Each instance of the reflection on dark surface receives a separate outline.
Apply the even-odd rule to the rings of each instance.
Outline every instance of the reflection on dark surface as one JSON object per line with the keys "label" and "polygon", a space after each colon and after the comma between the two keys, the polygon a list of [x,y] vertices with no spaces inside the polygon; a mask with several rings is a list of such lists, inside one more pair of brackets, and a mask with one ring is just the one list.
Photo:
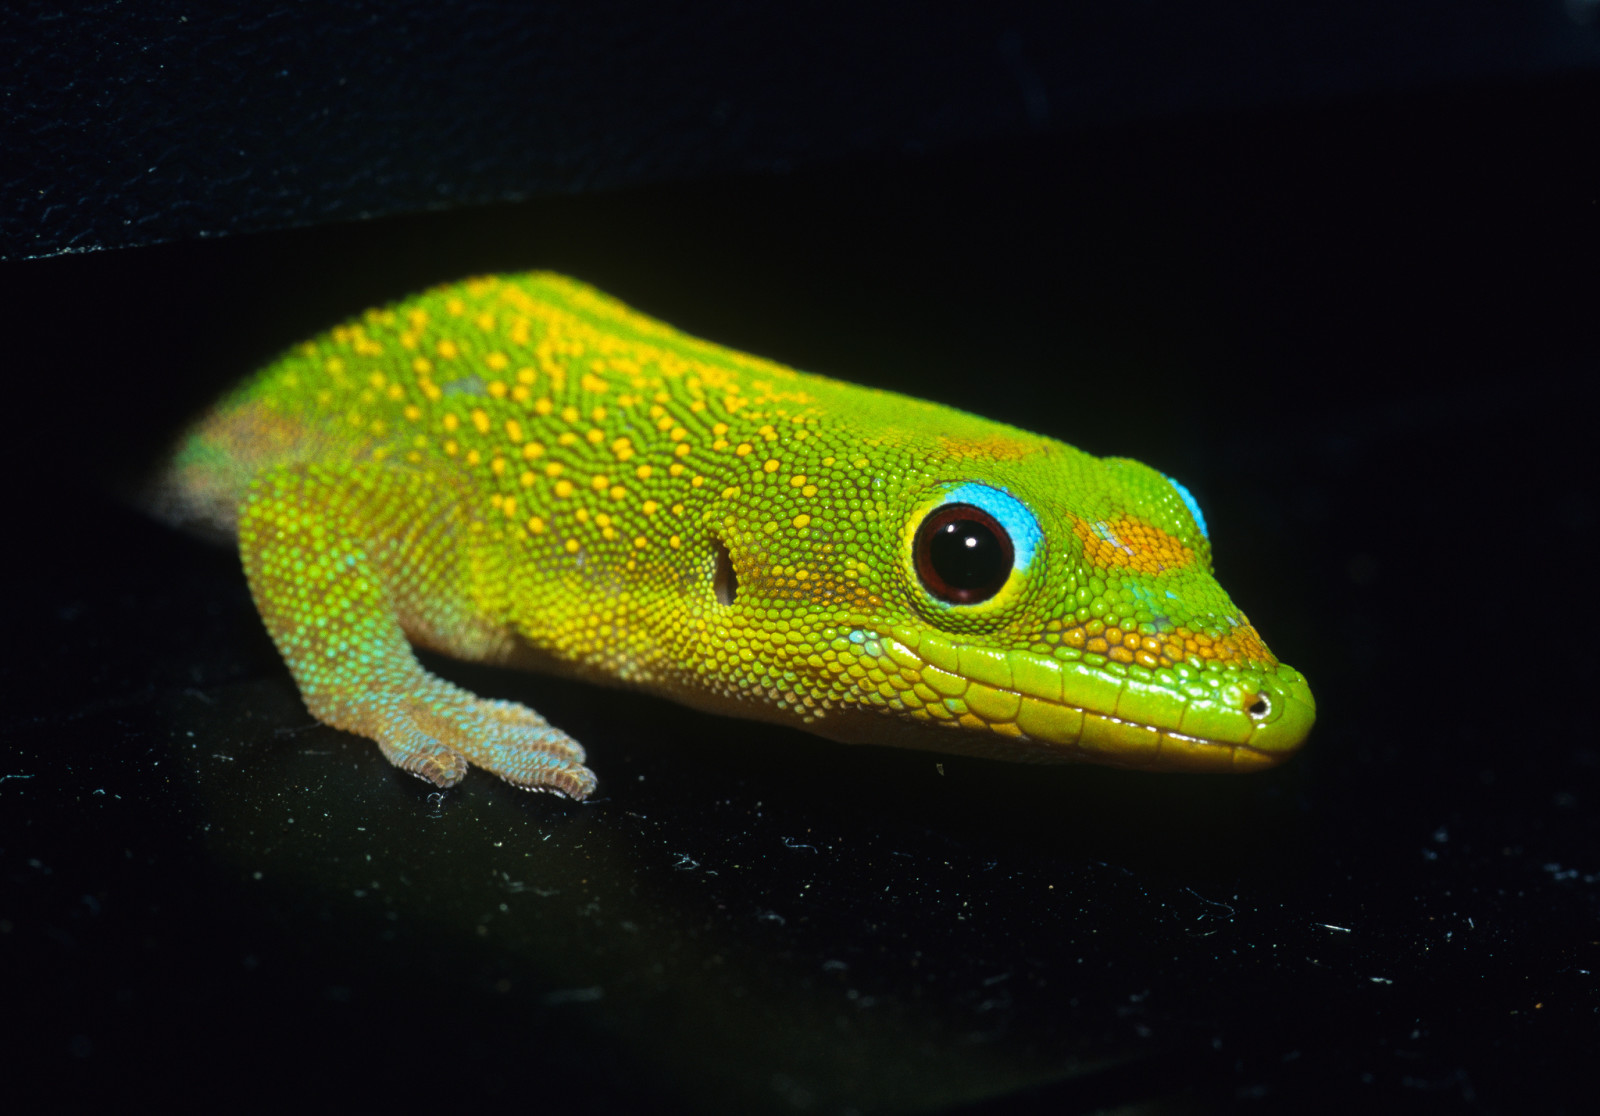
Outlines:
{"label": "reflection on dark surface", "polygon": [[[1571,1110],[1599,1008],[1600,851],[1593,825],[1600,754],[1587,727],[1596,660],[1574,581],[1588,577],[1596,529],[1581,386],[1596,368],[1582,168],[1560,117],[1486,101],[1328,115],[1224,137],[1215,126],[822,172],[42,264],[4,273],[26,357],[9,470],[14,574],[0,784],[0,940],[10,1052],[66,1098],[301,1093],[347,1102],[547,1103],[553,1110],[818,1111],[1205,1109],[1241,1104]],[[430,660],[430,666],[482,693],[527,701],[586,744],[603,784],[590,805],[521,794],[478,773],[446,796],[391,769],[369,744],[313,724],[255,619],[235,560],[120,510],[91,476],[175,429],[183,410],[280,345],[368,303],[469,271],[535,265],[568,270],[690,330],[815,369],[954,403],[1179,475],[1206,503],[1222,578],[1273,646],[1311,678],[1321,718],[1305,754],[1273,773],[1234,779],[1025,767],[828,743],[624,693]]]}

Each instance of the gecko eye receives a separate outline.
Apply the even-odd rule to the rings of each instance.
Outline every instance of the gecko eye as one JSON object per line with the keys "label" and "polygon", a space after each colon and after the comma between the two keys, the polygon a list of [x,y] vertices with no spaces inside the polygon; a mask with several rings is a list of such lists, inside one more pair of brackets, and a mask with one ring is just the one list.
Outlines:
{"label": "gecko eye", "polygon": [[1014,565],[1014,548],[1010,536],[997,520],[987,512],[971,504],[951,503],[936,508],[923,521],[917,532],[913,550],[916,572],[924,587],[936,598],[954,604],[976,604],[990,599],[1003,587],[1010,576]]}

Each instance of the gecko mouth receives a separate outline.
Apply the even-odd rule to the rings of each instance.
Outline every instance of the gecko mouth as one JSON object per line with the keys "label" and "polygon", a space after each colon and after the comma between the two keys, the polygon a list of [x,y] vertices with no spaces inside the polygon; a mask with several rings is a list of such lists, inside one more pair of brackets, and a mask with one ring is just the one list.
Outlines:
{"label": "gecko mouth", "polygon": [[1315,703],[1301,674],[1281,665],[1271,672],[1177,669],[1167,678],[1148,671],[1118,670],[1021,651],[1006,651],[954,643],[944,636],[907,631],[889,634],[858,631],[849,634],[859,661],[868,666],[864,683],[876,685],[875,705],[905,721],[939,731],[918,733],[920,747],[982,754],[1024,762],[1084,762],[1154,771],[1240,772],[1265,769],[1283,761],[1301,745],[1315,719]]}

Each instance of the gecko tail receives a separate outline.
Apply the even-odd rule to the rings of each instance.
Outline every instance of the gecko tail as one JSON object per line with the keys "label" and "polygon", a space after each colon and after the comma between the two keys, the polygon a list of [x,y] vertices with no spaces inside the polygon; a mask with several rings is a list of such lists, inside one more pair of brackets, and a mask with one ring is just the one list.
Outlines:
{"label": "gecko tail", "polygon": [[130,502],[161,522],[214,542],[231,545],[236,539],[240,505],[254,477],[265,468],[304,459],[317,450],[303,425],[268,414],[256,404],[247,402],[240,405],[224,405],[211,412],[189,429],[154,469],[139,480],[129,494]]}

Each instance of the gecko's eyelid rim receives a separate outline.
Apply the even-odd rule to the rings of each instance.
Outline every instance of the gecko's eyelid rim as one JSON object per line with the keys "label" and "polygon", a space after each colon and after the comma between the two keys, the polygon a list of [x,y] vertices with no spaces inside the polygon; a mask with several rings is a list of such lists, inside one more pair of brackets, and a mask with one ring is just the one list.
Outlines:
{"label": "gecko's eyelid rim", "polygon": [[1187,487],[1173,477],[1163,474],[1164,479],[1170,484],[1180,497],[1198,527],[1202,537],[1209,540],[1208,526],[1205,517],[1198,501]]}

